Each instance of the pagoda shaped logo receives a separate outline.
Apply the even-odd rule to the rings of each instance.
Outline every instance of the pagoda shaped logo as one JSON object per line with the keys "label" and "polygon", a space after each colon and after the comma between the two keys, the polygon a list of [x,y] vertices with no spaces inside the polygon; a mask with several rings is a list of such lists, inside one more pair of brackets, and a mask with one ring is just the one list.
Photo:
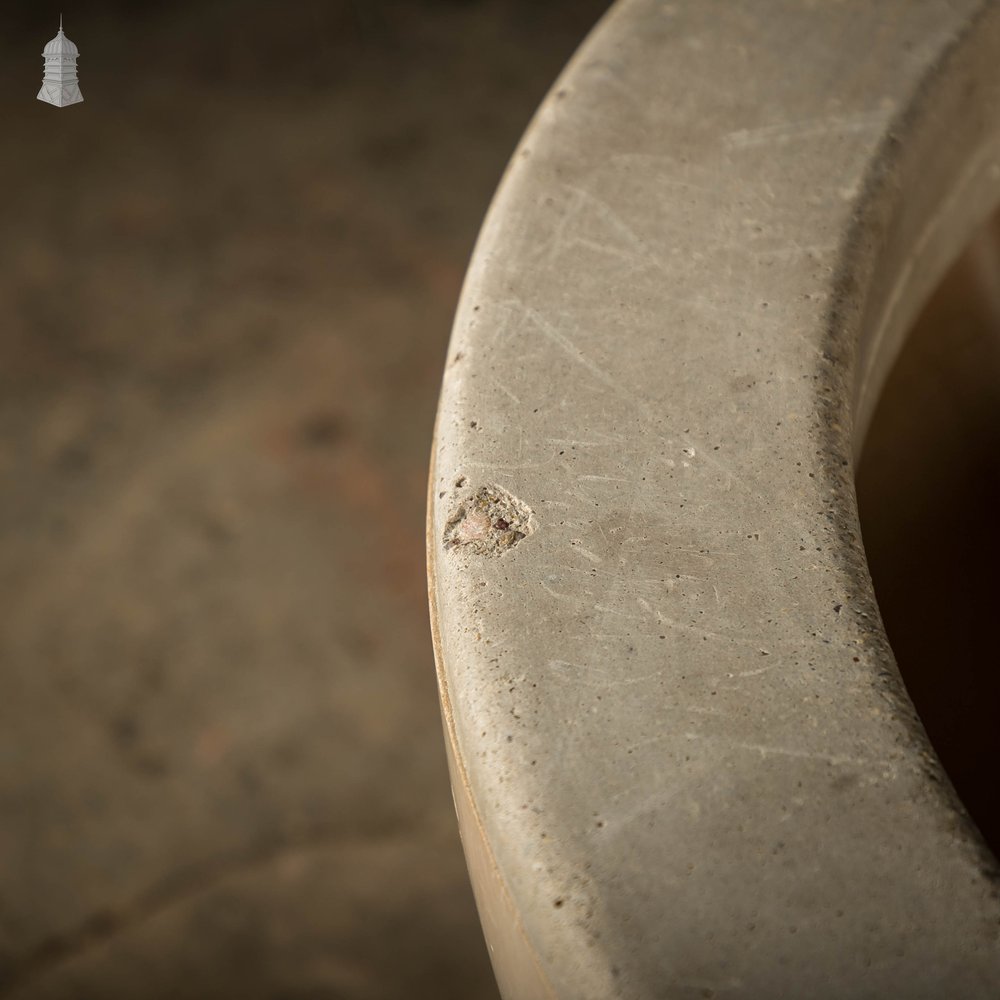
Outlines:
{"label": "pagoda shaped logo", "polygon": [[79,56],[79,51],[76,45],[64,35],[61,15],[58,35],[46,44],[43,51],[44,71],[42,86],[37,96],[38,100],[60,107],[81,103],[83,99],[78,82],[76,62]]}

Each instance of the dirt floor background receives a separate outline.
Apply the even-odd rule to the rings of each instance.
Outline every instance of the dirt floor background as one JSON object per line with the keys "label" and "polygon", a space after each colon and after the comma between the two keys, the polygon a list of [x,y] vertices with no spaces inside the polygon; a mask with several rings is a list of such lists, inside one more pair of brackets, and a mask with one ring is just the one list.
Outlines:
{"label": "dirt floor background", "polygon": [[56,33],[58,6],[6,4],[0,34],[0,608],[0,999],[169,998],[484,998],[496,996],[464,869],[447,782],[426,613],[423,548],[425,478],[436,399],[452,312],[475,233],[510,151],[555,74],[606,6],[605,0],[389,0],[84,4],[65,12],[67,33],[79,46],[83,105],[59,110],[37,101],[43,44]]}

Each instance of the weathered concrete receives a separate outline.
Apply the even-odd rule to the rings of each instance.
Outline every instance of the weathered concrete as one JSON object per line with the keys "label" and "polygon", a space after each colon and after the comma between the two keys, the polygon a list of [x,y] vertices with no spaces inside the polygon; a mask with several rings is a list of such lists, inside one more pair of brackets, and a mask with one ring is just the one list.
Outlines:
{"label": "weathered concrete", "polygon": [[[952,792],[904,690],[879,619],[859,534],[852,469],[882,383],[927,293],[999,197],[1000,7],[979,2],[720,3],[620,0],[553,89],[517,152],[479,238],[455,325],[438,418],[428,538],[440,684],[464,837],[501,987],[507,997],[996,997],[1000,976],[995,862]],[[444,542],[462,504],[483,486],[499,487],[533,513],[533,532],[500,556]]]}

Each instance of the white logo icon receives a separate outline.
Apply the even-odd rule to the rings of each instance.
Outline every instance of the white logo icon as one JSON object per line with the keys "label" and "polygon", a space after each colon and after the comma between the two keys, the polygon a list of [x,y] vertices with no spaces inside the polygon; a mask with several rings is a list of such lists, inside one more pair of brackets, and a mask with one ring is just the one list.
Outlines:
{"label": "white logo icon", "polygon": [[62,24],[61,15],[58,35],[46,44],[43,51],[44,67],[44,74],[42,86],[36,99],[58,107],[62,107],[82,102],[83,98],[78,83],[76,63],[79,53],[77,46],[64,35]]}

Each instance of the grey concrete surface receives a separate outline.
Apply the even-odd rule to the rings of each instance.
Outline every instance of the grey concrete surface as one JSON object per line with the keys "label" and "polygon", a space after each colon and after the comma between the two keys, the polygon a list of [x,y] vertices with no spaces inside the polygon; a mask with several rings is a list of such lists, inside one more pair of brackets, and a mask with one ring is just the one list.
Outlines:
{"label": "grey concrete surface", "polygon": [[[1000,984],[998,864],[954,793],[906,691],[882,627],[862,544],[854,488],[854,467],[882,386],[926,297],[1000,197],[999,6],[980,2],[676,2],[621,0],[555,86],[521,143],[483,229],[456,319],[439,412],[428,537],[441,686],[464,834],[505,997],[595,998],[996,998]],[[505,492],[533,515],[533,532],[497,558],[483,540],[457,545],[453,526],[484,489]]]}
{"label": "grey concrete surface", "polygon": [[447,781],[427,622],[422,541],[427,458],[448,328],[472,240],[510,150],[545,88],[603,7],[601,3],[292,3],[93,4],[66,14],[87,102],[58,110],[36,101],[43,45],[57,25],[37,3],[4,7],[0,72],[2,230],[0,244],[0,996],[7,998],[487,998],[496,994],[462,858]]}

